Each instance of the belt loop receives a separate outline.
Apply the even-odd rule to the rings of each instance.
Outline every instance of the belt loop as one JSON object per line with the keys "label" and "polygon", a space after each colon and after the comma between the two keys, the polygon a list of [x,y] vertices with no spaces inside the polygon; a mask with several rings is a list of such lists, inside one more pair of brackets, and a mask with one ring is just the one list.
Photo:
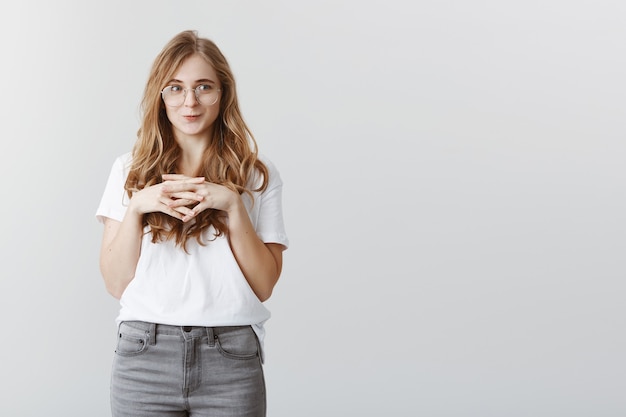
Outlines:
{"label": "belt loop", "polygon": [[148,338],[148,344],[151,345],[155,345],[156,343],[156,324],[154,323],[150,323],[149,328],[146,332],[146,334]]}
{"label": "belt loop", "polygon": [[207,334],[208,342],[208,346],[211,347],[215,346],[215,338],[217,337],[214,332],[214,329],[211,327],[205,327],[206,332]]}

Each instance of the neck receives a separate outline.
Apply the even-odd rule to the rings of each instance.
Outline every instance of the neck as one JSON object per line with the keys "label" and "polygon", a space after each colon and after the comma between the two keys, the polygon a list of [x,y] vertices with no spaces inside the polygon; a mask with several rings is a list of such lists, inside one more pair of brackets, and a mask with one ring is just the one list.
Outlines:
{"label": "neck", "polygon": [[204,153],[207,147],[206,141],[186,140],[181,141],[179,140],[178,142],[181,149],[181,154],[178,163],[178,173],[189,176],[197,176],[202,164]]}

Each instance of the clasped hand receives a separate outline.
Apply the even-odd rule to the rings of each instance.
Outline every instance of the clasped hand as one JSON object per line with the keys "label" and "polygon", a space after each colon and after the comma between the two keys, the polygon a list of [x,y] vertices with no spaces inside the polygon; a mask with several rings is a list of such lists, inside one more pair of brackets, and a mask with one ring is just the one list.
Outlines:
{"label": "clasped hand", "polygon": [[152,212],[162,212],[185,222],[189,221],[206,209],[213,209],[229,211],[238,195],[232,190],[222,185],[206,182],[203,177],[190,177],[179,174],[166,174],[162,176],[163,182],[145,188],[134,194],[131,200],[131,207],[137,212],[142,214]]}

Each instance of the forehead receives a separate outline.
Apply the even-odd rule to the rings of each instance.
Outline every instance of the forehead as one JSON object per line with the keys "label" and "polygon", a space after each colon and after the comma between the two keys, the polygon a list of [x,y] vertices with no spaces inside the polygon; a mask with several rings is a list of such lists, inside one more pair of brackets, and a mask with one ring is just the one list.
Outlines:
{"label": "forehead", "polygon": [[175,72],[173,76],[173,79],[190,82],[207,79],[209,80],[218,81],[216,72],[212,65],[207,62],[203,57],[197,54],[194,54],[184,60],[180,66]]}

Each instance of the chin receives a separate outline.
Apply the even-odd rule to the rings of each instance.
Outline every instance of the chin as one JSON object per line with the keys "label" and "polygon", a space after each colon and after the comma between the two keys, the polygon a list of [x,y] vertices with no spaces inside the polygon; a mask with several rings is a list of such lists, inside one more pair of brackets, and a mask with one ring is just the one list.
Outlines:
{"label": "chin", "polygon": [[181,128],[177,129],[182,135],[189,136],[209,136],[210,134],[210,129],[206,128],[191,128],[187,127],[185,128]]}

